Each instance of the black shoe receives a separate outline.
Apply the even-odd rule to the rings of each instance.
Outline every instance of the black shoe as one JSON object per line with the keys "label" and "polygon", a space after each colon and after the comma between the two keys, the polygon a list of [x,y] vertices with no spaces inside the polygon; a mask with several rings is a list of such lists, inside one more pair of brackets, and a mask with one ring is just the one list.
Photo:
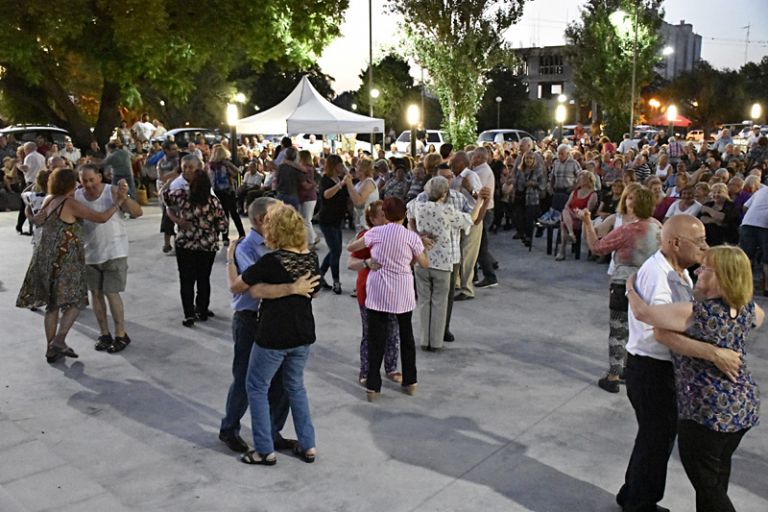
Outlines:
{"label": "black shoe", "polygon": [[237,434],[227,434],[219,433],[219,439],[226,444],[231,451],[239,453],[244,453],[249,451],[249,447],[245,441]]}
{"label": "black shoe", "polygon": [[505,231],[509,231],[513,229],[513,226],[510,224],[508,224],[503,227],[504,232]]}
{"label": "black shoe", "polygon": [[498,286],[498,281],[485,278],[480,282],[475,285],[479,288],[489,288]]}
{"label": "black shoe", "polygon": [[195,323],[195,317],[188,317],[183,320],[182,325],[186,327],[193,327]]}
{"label": "black shoe", "polygon": [[342,292],[341,286],[339,282],[334,282],[333,285],[332,289],[335,294],[340,295]]}
{"label": "black shoe", "polygon": [[100,351],[105,351],[110,348],[114,342],[114,340],[111,334],[105,334],[107,335],[102,335],[98,337],[98,341],[95,345],[95,350]]}
{"label": "black shoe", "polygon": [[497,270],[499,269],[499,265],[498,261],[494,261],[492,265],[493,270]]}
{"label": "black shoe", "polygon": [[332,288],[322,276],[319,283],[321,289],[329,290],[332,289]]}
{"label": "black shoe", "polygon": [[215,315],[211,310],[207,310],[204,312],[198,312],[196,316],[197,316],[197,320],[205,322],[209,318],[215,317]]}
{"label": "black shoe", "polygon": [[453,342],[455,341],[455,337],[454,336],[450,331],[446,331],[444,335],[444,342]]}
{"label": "black shoe", "polygon": [[107,348],[107,352],[111,354],[117,353],[125,349],[131,342],[131,340],[126,332],[123,336],[115,336],[113,344]]}
{"label": "black shoe", "polygon": [[438,352],[442,351],[442,348],[437,348],[429,346],[421,346],[422,351],[431,352]]}
{"label": "black shoe", "polygon": [[277,451],[282,451],[286,450],[289,451],[293,451],[298,445],[298,441],[293,439],[288,439],[280,437],[274,441],[274,449]]}
{"label": "black shoe", "polygon": [[467,295],[463,293],[459,293],[454,297],[454,301],[463,301],[470,300],[474,299],[474,297]]}
{"label": "black shoe", "polygon": [[605,377],[598,380],[598,386],[604,390],[611,393],[619,393],[620,389],[620,385],[618,380],[609,380],[608,377]]}
{"label": "black shoe", "polygon": [[516,240],[521,238],[519,234],[520,233],[516,233],[512,238]]}

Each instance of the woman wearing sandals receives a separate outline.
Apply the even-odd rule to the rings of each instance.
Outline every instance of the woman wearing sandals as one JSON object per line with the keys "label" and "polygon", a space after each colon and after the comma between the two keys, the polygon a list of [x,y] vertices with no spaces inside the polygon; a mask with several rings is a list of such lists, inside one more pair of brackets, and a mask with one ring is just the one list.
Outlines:
{"label": "woman wearing sandals", "polygon": [[[378,270],[380,266],[371,256],[370,249],[366,247],[350,254],[348,261],[348,268],[358,272],[356,284],[356,296],[359,306],[362,323],[362,337],[360,347],[360,364],[359,383],[366,387],[368,370],[368,322],[365,304],[366,298],[366,283],[371,270]],[[399,329],[396,317],[389,314],[384,359],[384,367],[388,378],[398,384],[402,382],[402,374],[397,371],[397,365],[399,341]],[[365,218],[367,226],[371,228],[389,223],[382,210],[383,201],[372,202],[365,210]],[[368,230],[364,230],[357,234],[356,239],[362,238]]]}
{"label": "woman wearing sandals", "polygon": [[47,342],[46,361],[53,363],[64,357],[79,357],[72,349],[66,345],[65,339],[83,307],[87,305],[87,292],[85,274],[84,248],[80,237],[81,227],[79,220],[83,219],[98,223],[105,223],[120,209],[127,197],[128,188],[124,180],[119,183],[116,204],[103,212],[97,212],[73,199],[78,176],[73,169],[60,168],[53,171],[49,179],[48,188],[49,195],[44,201],[42,208],[32,219],[33,224],[43,227],[40,242],[35,247],[31,261],[16,303],[16,307],[27,308],[46,307],[44,323]]}
{"label": "woman wearing sandals", "polygon": [[416,305],[411,265],[416,262],[423,268],[427,268],[429,263],[422,240],[419,235],[402,226],[406,216],[406,207],[402,200],[392,197],[384,200],[382,208],[388,223],[368,230],[365,235],[347,246],[351,253],[369,246],[373,258],[382,267],[369,274],[366,286],[366,302],[369,338],[368,343],[369,363],[366,387],[368,401],[374,401],[380,393],[382,383],[380,369],[384,355],[388,315],[393,314],[397,317],[401,343],[402,385],[404,392],[410,395],[415,394],[417,379],[415,344],[412,325],[412,313]]}
{"label": "woman wearing sandals", "polygon": [[727,494],[733,454],[747,431],[758,423],[759,409],[759,390],[746,365],[745,342],[751,330],[764,322],[764,311],[753,302],[753,282],[750,261],[740,248],[729,246],[717,246],[708,250],[699,269],[693,302],[650,306],[635,292],[633,278],[627,282],[629,304],[636,318],[655,327],[655,337],[664,344],[673,343],[681,331],[695,339],[738,352],[744,363],[736,375],[726,375],[708,360],[673,354],[678,415],[678,442],[680,457],[686,473],[696,492],[696,512],[726,512],[736,510]]}
{"label": "woman wearing sandals", "polygon": [[[248,464],[275,465],[276,458],[268,396],[271,380],[282,365],[284,389],[287,395],[299,444],[293,448],[294,453],[307,463],[314,462],[316,454],[314,428],[311,420],[308,397],[304,385],[304,369],[310,353],[310,346],[316,341],[311,295],[291,295],[275,299],[263,298],[260,305],[260,318],[254,345],[251,352],[246,384],[252,421],[254,449],[241,456],[241,461]],[[308,251],[304,221],[295,209],[285,204],[271,206],[265,218],[265,243],[274,251],[263,256],[237,278],[231,289],[241,293],[257,283],[274,284],[288,284],[307,274],[318,275],[318,259],[316,253]]]}

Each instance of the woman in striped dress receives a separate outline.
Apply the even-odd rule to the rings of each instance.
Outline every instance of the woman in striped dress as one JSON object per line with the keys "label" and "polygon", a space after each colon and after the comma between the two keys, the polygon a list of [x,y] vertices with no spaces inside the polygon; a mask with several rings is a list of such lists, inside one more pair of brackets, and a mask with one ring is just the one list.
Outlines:
{"label": "woman in striped dress", "polygon": [[348,246],[350,253],[369,247],[372,257],[381,267],[377,270],[370,272],[366,285],[366,307],[368,323],[368,345],[369,361],[367,381],[367,399],[372,401],[379,395],[382,383],[380,372],[388,334],[388,314],[395,314],[399,325],[401,349],[402,385],[404,391],[411,396],[415,393],[417,378],[415,358],[415,344],[412,325],[412,313],[416,306],[414,284],[410,266],[415,262],[424,268],[428,268],[428,258],[420,236],[404,227],[403,222],[406,216],[406,207],[402,200],[391,196],[383,201],[382,209],[389,223],[369,230],[365,235]]}

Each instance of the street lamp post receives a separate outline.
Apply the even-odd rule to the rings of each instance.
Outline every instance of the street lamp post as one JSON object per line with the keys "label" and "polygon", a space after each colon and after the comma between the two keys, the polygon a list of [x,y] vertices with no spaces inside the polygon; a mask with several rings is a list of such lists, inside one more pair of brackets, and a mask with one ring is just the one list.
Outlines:
{"label": "street lamp post", "polygon": [[676,105],[672,104],[667,108],[666,117],[669,124],[669,135],[672,136],[674,135],[674,123],[676,119],[678,114],[678,110]]}
{"label": "street lamp post", "polygon": [[500,105],[502,101],[502,97],[498,96],[495,99],[497,106],[497,129],[501,128],[500,127]]}
{"label": "street lamp post", "polygon": [[237,136],[236,127],[239,115],[237,105],[233,103],[228,103],[226,110],[226,117],[227,123],[230,127],[230,139],[231,141],[230,146],[232,162],[235,166],[239,165],[237,154]]}
{"label": "street lamp post", "polygon": [[416,127],[419,121],[420,117],[420,110],[418,105],[413,104],[408,107],[407,112],[407,121],[411,129],[410,134],[410,152],[412,157],[415,158],[416,156]]}
{"label": "street lamp post", "polygon": [[[637,3],[635,3],[633,22],[633,29],[632,65],[631,86],[630,124],[629,129],[630,134],[634,133],[634,112],[636,88],[636,75],[638,44],[638,10]],[[625,19],[629,14],[620,9],[609,16],[611,22],[617,30],[624,30],[625,23]]]}
{"label": "street lamp post", "polygon": [[562,142],[563,128],[563,124],[566,118],[566,108],[565,104],[561,103],[557,105],[555,112],[555,119],[558,124],[558,144]]}
{"label": "street lamp post", "polygon": [[[370,91],[370,101],[369,99],[370,107],[370,117],[373,117],[374,113],[373,106],[374,101],[380,96],[380,91],[373,87]],[[374,139],[375,133],[371,131],[370,138],[371,157],[375,159],[374,144]]]}

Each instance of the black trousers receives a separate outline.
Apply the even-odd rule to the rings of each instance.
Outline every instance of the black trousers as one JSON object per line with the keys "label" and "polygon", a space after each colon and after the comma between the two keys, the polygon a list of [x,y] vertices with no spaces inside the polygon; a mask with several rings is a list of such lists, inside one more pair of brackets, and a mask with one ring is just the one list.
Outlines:
{"label": "black trousers", "polygon": [[[245,236],[245,233],[242,222],[238,213],[235,195],[231,190],[215,190],[214,191],[220,201],[226,217],[233,220],[238,233],[241,238]],[[224,233],[224,240],[228,239],[228,234]]]}
{"label": "black trousers", "polygon": [[494,210],[487,210],[482,225],[482,236],[477,261],[477,263],[482,270],[484,279],[495,281],[497,280],[493,265],[495,261],[490,251],[488,230],[493,222]]}
{"label": "black trousers", "polygon": [[628,354],[625,375],[627,394],[634,409],[638,425],[638,430],[630,460],[625,475],[625,482],[617,496],[617,501],[623,508],[625,512],[655,512],[657,504],[664,496],[668,460],[672,451],[677,431],[677,416],[676,397],[672,362]]}
{"label": "black trousers", "polygon": [[[390,313],[367,309],[368,329],[368,352],[369,362],[367,380],[367,390],[380,391],[382,382],[380,373],[380,369],[383,361],[388,333],[388,320]],[[417,383],[417,377],[415,343],[412,326],[412,311],[396,314],[400,335],[400,345],[401,365],[403,377],[402,385],[406,386]]]}
{"label": "black trousers", "polygon": [[210,276],[216,253],[212,251],[194,250],[181,248],[176,246],[176,256],[180,281],[180,292],[185,318],[195,317],[195,313],[204,313],[209,309],[211,287],[210,282]]}
{"label": "black trousers", "polygon": [[680,456],[686,473],[696,492],[696,512],[736,512],[727,494],[731,469],[731,458],[748,429],[737,432],[717,432],[690,420],[681,420],[678,424],[678,444]]}
{"label": "black trousers", "polygon": [[450,331],[450,323],[454,301],[455,287],[456,282],[459,278],[460,272],[460,263],[456,263],[458,264],[453,264],[452,269],[450,280],[449,294],[448,298],[446,318],[445,327],[445,335]]}

